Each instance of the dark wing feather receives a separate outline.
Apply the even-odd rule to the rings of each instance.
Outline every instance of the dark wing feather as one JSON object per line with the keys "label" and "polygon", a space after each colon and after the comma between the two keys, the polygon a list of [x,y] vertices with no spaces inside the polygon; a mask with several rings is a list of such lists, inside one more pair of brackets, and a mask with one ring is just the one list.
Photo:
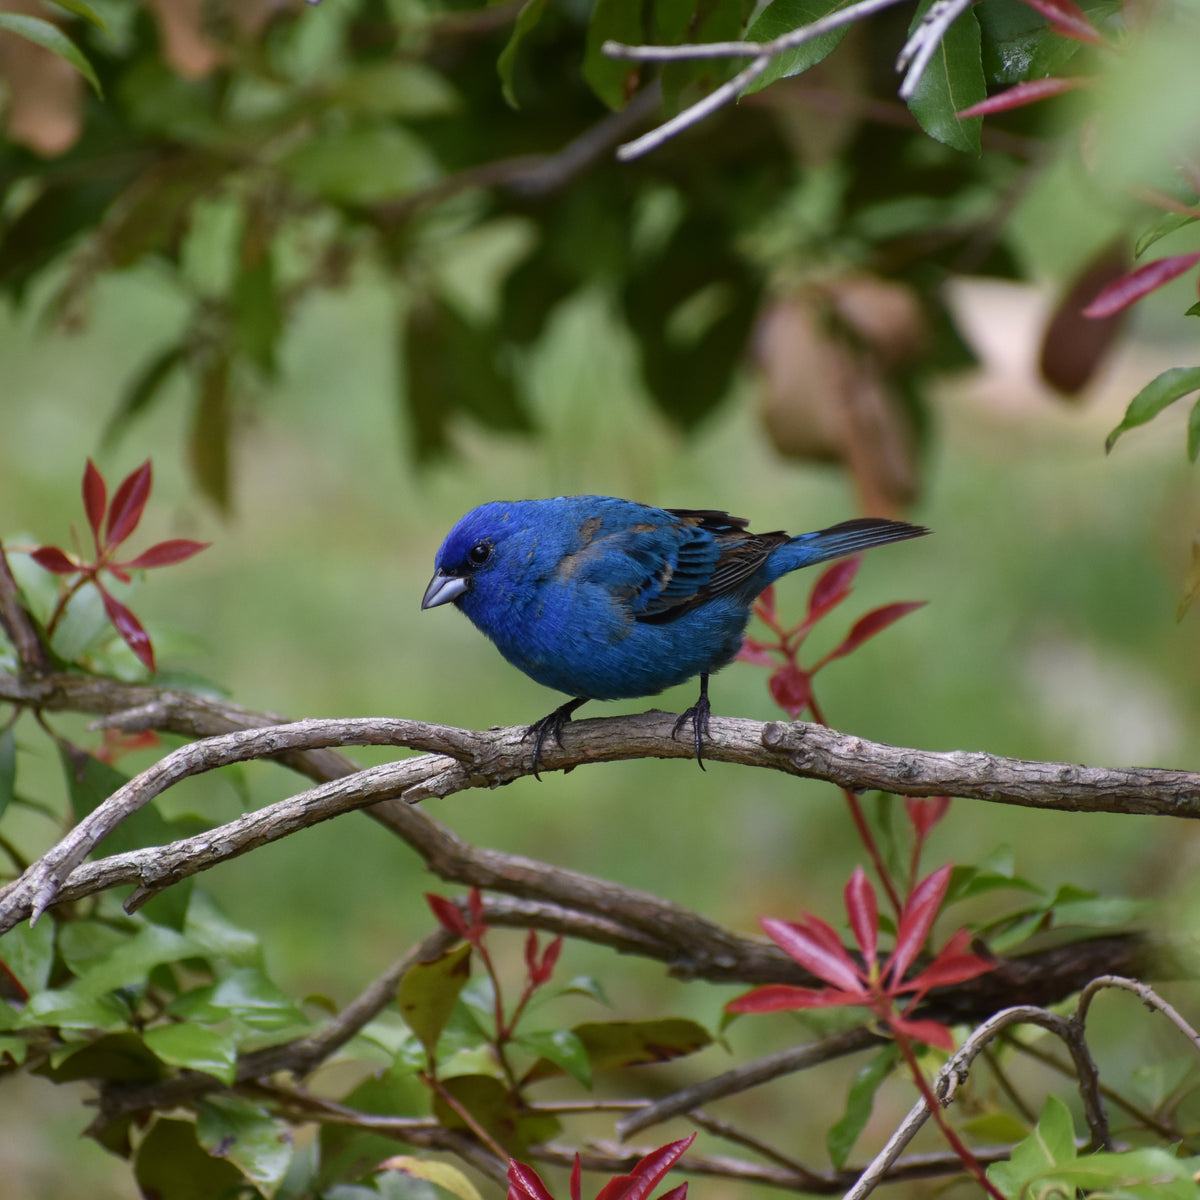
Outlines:
{"label": "dark wing feather", "polygon": [[696,536],[680,541],[674,563],[666,563],[641,589],[642,603],[635,607],[635,619],[647,623],[669,623],[718,595],[735,590],[756,573],[772,550],[790,538],[781,531],[757,535],[747,532],[748,521],[717,510],[669,509],[670,514],[697,531]]}

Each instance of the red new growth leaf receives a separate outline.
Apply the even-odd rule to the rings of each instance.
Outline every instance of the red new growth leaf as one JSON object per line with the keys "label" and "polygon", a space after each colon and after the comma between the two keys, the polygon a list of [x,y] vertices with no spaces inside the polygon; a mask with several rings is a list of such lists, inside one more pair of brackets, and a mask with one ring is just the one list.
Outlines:
{"label": "red new growth leaf", "polygon": [[1122,277],[1103,289],[1097,298],[1083,310],[1083,315],[1090,318],[1105,318],[1125,308],[1185,272],[1200,261],[1200,252],[1173,256],[1152,261]]}
{"label": "red new growth leaf", "polygon": [[153,673],[156,669],[152,645],[144,628],[136,616],[124,605],[119,602],[97,583],[106,613],[119,634],[142,663]]}
{"label": "red new growth leaf", "polygon": [[949,885],[952,868],[947,864],[917,884],[906,901],[898,925],[895,947],[890,960],[890,981],[893,987],[900,983],[926,942]]}
{"label": "red new growth leaf", "polygon": [[768,682],[769,690],[776,703],[794,719],[810,704],[812,697],[811,676],[793,663],[787,663],[775,670],[770,677]]}
{"label": "red new growth leaf", "polygon": [[425,898],[435,918],[442,927],[461,937],[466,937],[468,930],[467,921],[460,910],[454,903],[439,895],[431,893],[426,893]]}
{"label": "red new growth leaf", "polygon": [[905,808],[917,838],[923,841],[940,820],[944,817],[950,806],[951,796],[939,796],[920,798],[905,795]]}
{"label": "red new growth leaf", "polygon": [[534,1169],[515,1160],[510,1160],[508,1175],[508,1185],[507,1200],[555,1200]]}
{"label": "red new growth leaf", "polygon": [[31,552],[31,557],[46,570],[59,574],[74,574],[79,570],[79,566],[75,563],[58,547],[48,546],[42,546]]}
{"label": "red new growth leaf", "polygon": [[970,931],[963,929],[954,935],[945,945],[931,964],[927,967],[911,982],[917,986],[916,995],[918,999],[933,988],[958,984],[994,969],[994,964],[980,956],[964,952],[971,941]]}
{"label": "red new growth leaf", "polygon": [[850,593],[854,579],[862,563],[862,554],[837,561],[825,570],[816,581],[810,593],[806,625],[810,625],[830,611],[844,600]]}
{"label": "red new growth leaf", "polygon": [[861,644],[904,616],[924,606],[926,602],[898,602],[886,605],[868,612],[853,625],[850,632],[840,645],[826,655],[821,664],[843,657],[857,649]]}
{"label": "red new growth leaf", "polygon": [[953,1037],[949,1029],[941,1023],[931,1019],[913,1020],[897,1013],[889,1019],[889,1024],[892,1029],[908,1037],[951,1053],[955,1048]]}
{"label": "red new growth leaf", "polygon": [[645,1200],[662,1178],[691,1145],[697,1135],[693,1134],[687,1138],[664,1145],[643,1157],[628,1175],[615,1177],[598,1192],[597,1200]]}
{"label": "red new growth leaf", "polygon": [[484,925],[484,909],[481,890],[477,886],[471,888],[468,894],[468,909],[475,925]]}
{"label": "red new growth leaf", "polygon": [[1071,0],[1024,0],[1027,4],[1045,17],[1053,30],[1061,35],[1078,41],[1102,46],[1107,44],[1106,40],[1096,29],[1082,9]]}
{"label": "red new growth leaf", "polygon": [[114,496],[108,515],[105,537],[106,549],[114,549],[125,541],[133,533],[141,519],[152,485],[152,467],[149,459],[123,480]]}
{"label": "red new growth leaf", "polygon": [[133,559],[119,564],[124,568],[137,570],[168,566],[184,561],[212,544],[186,539],[171,539],[156,544]]}
{"label": "red new growth leaf", "polygon": [[551,978],[562,950],[564,942],[564,938],[561,934],[552,941],[543,954],[542,961],[537,973],[536,983],[543,984]]}
{"label": "red new growth leaf", "polygon": [[878,933],[878,904],[876,894],[862,868],[857,867],[846,885],[844,893],[846,907],[853,933],[862,953],[867,971],[871,971],[877,959]]}
{"label": "red new growth leaf", "polygon": [[684,1182],[664,1193],[657,1200],[686,1200],[688,1189],[688,1183]]}
{"label": "red new growth leaf", "polygon": [[102,476],[89,457],[86,462],[82,485],[82,492],[86,516],[93,535],[93,539],[98,553],[100,548],[100,532],[107,504],[107,488]]}
{"label": "red new growth leaf", "polygon": [[581,1161],[579,1153],[577,1151],[573,1164],[570,1177],[570,1194],[571,1200],[581,1200]]}
{"label": "red new growth leaf", "polygon": [[961,119],[978,116],[984,116],[1013,109],[1079,88],[1094,86],[1095,80],[1089,77],[1073,77],[1069,78],[1045,78],[1019,83],[1006,90],[958,112],[957,116]]}
{"label": "red new growth leaf", "polygon": [[841,944],[832,928],[818,918],[807,913],[805,922],[798,924],[774,918],[760,918],[760,925],[770,938],[793,959],[813,974],[841,991],[849,993],[861,992],[862,986],[859,967]]}
{"label": "red new growth leaf", "polygon": [[766,644],[746,636],[735,660],[759,666],[773,666],[775,662]]}

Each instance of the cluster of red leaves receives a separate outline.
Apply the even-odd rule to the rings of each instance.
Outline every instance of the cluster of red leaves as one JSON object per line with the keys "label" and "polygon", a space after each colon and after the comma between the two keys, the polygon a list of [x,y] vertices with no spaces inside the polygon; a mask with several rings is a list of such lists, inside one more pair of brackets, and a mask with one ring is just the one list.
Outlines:
{"label": "cluster of red leaves", "polygon": [[811,709],[816,720],[824,722],[814,700],[812,678],[827,664],[851,653],[866,641],[905,615],[923,606],[924,602],[896,602],[874,609],[855,622],[846,638],[809,668],[800,666],[798,655],[803,642],[814,626],[847,598],[862,560],[860,555],[837,561],[820,575],[811,589],[806,617],[790,629],[781,624],[776,613],[773,586],[767,588],[755,603],[753,611],[775,636],[774,642],[746,637],[737,658],[741,661],[774,668],[769,680],[769,689],[777,704],[795,720],[806,708]]}
{"label": "cluster of red leaves", "polygon": [[[856,869],[845,889],[845,902],[851,928],[859,948],[861,963],[846,949],[834,928],[810,913],[799,923],[764,917],[759,921],[767,935],[800,965],[826,983],[824,987],[811,988],[766,984],[727,1004],[727,1010],[740,1014],[841,1006],[866,1007],[897,1037],[909,1038],[950,1051],[955,1047],[950,1030],[939,1022],[909,1015],[931,989],[964,982],[993,969],[994,963],[966,951],[971,937],[965,928],[954,935],[925,968],[908,978],[909,972],[926,941],[945,896],[952,868],[947,864],[914,886],[900,913],[893,949],[881,965],[879,961],[879,914],[876,894],[861,867]],[[907,998],[903,1009],[897,1007],[901,998]]]}
{"label": "cluster of red leaves", "polygon": [[[691,1145],[696,1135],[664,1145],[642,1158],[628,1174],[614,1177],[597,1194],[596,1200],[646,1200],[659,1182]],[[507,1200],[555,1200],[537,1173],[526,1165],[511,1159],[508,1175],[509,1182]],[[581,1200],[581,1162],[577,1152],[570,1179],[570,1200]],[[686,1200],[688,1186],[686,1182],[661,1194],[656,1200]]]}
{"label": "cluster of red leaves", "polygon": [[142,624],[129,608],[115,599],[106,588],[101,575],[106,572],[122,583],[129,583],[131,571],[163,567],[184,561],[210,545],[188,539],[172,539],[157,543],[132,559],[118,560],[115,554],[135,531],[141,519],[152,487],[152,467],[149,459],[124,479],[109,504],[106,482],[89,458],[83,476],[82,491],[85,512],[92,536],[94,555],[93,561],[77,560],[57,546],[40,546],[31,553],[35,561],[45,569],[60,576],[77,576],[60,600],[46,628],[51,636],[71,596],[89,582],[100,593],[107,616],[125,642],[151,673],[156,669],[152,644]]}

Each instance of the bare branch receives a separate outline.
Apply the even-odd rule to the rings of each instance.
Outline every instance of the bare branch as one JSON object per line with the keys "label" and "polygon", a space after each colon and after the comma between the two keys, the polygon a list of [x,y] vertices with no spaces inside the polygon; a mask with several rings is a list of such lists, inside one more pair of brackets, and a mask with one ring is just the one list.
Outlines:
{"label": "bare branch", "polygon": [[925,14],[898,56],[896,68],[899,72],[907,70],[898,93],[902,100],[907,101],[911,99],[933,55],[940,45],[951,25],[973,4],[975,0],[937,0]]}
{"label": "bare branch", "polygon": [[21,603],[19,590],[10,568],[2,545],[0,545],[0,625],[15,649],[19,661],[23,669],[37,673],[45,672],[49,667],[49,662],[33,622]]}

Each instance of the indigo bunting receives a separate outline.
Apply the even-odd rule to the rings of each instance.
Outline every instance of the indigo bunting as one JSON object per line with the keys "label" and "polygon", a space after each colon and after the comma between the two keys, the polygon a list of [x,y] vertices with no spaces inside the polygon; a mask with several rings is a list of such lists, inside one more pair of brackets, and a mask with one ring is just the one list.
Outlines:
{"label": "indigo bunting", "polygon": [[791,571],[882,544],[925,535],[928,529],[897,521],[863,518],[793,537],[784,532],[750,533],[746,520],[715,510],[662,509],[619,498],[583,495],[485,504],[466,514],[449,533],[435,557],[435,573],[423,596],[422,610],[453,602],[497,647],[505,658],[531,678],[572,698],[529,728],[535,777],[547,737],[560,743],[563,726],[585,701],[646,697],[700,675],[700,699],[675,722],[674,737],[691,721],[697,760],[703,769],[702,745],[709,723],[708,677],[738,654],[755,598],[770,584]]}

